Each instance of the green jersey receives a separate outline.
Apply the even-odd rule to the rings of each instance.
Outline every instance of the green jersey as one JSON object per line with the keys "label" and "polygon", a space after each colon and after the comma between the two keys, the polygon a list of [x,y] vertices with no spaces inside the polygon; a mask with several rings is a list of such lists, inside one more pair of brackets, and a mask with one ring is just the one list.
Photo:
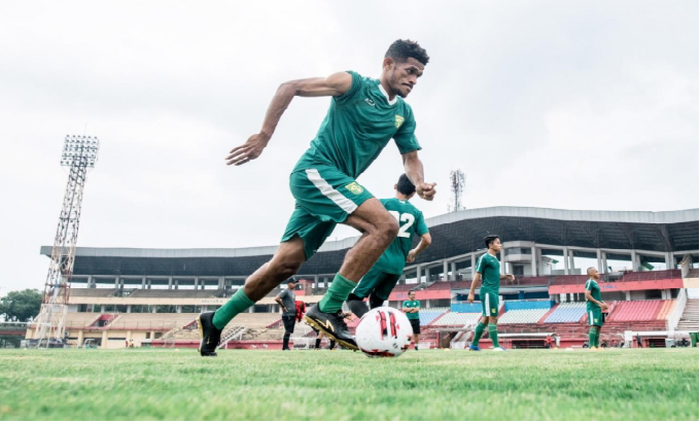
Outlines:
{"label": "green jersey", "polygon": [[380,200],[389,213],[396,218],[399,225],[399,231],[396,237],[385,251],[380,257],[373,267],[390,274],[402,274],[408,254],[411,249],[415,235],[422,236],[428,232],[428,228],[425,222],[422,212],[419,210],[408,201],[394,198]]}
{"label": "green jersey", "polygon": [[[601,293],[600,288],[597,282],[593,279],[589,279],[585,285],[585,290],[591,292],[591,296],[597,301],[601,301]],[[587,310],[593,310],[600,309],[600,306],[597,304],[587,300],[586,302]]]}
{"label": "green jersey", "polygon": [[496,257],[487,252],[487,253],[479,257],[476,266],[476,272],[482,275],[482,281],[481,290],[484,290],[498,294],[500,287],[500,262]]}
{"label": "green jersey", "polygon": [[326,116],[316,136],[312,141],[310,147],[296,164],[294,171],[306,170],[319,165],[333,166],[352,178],[358,178],[379,155],[390,139],[394,139],[401,154],[421,149],[414,134],[416,125],[411,108],[403,99],[397,96],[394,100],[390,101],[379,80],[364,77],[349,70],[352,80],[351,88],[345,93],[332,99]]}
{"label": "green jersey", "polygon": [[[415,301],[405,300],[402,305],[402,308],[420,308],[420,301]],[[419,313],[406,313],[407,318],[410,320],[414,320],[419,319]]]}

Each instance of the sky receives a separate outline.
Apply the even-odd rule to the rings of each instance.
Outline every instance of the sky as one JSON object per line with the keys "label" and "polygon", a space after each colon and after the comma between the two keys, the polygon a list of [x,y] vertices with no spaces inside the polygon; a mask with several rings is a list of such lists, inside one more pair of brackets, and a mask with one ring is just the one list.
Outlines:
{"label": "sky", "polygon": [[[190,248],[227,248],[275,245],[279,240],[295,203],[288,189],[288,174],[315,135],[329,105],[330,98],[296,98],[285,113],[267,149],[258,160],[240,167],[226,167],[224,156],[260,129],[264,113],[280,82],[350,70],[379,78],[384,52],[395,39],[416,39],[431,57],[423,76],[407,99],[415,114],[426,181],[438,183],[435,202],[414,201],[427,217],[445,214],[450,200],[449,172],[460,168],[466,174],[463,207],[521,206],[572,209],[663,211],[698,208],[698,1],[527,1],[516,2],[408,1],[396,2],[265,1],[261,2],[20,1],[0,2],[0,184],[6,194],[0,212],[2,222],[0,295],[24,288],[43,288],[50,259],[39,254],[41,245],[53,245],[68,173],[59,163],[65,135],[95,135],[101,142],[99,158],[86,183],[78,242],[81,247]],[[359,181],[377,197],[392,197],[394,182],[403,171],[400,154],[392,142]],[[341,226],[331,237],[340,239],[356,235],[354,230]]]}

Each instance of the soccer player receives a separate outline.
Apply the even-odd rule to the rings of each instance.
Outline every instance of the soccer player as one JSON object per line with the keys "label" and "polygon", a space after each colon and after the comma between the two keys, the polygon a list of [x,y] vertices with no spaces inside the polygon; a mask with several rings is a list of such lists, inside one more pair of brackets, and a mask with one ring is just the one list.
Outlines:
{"label": "soccer player", "polygon": [[593,267],[589,267],[586,272],[590,278],[586,281],[585,288],[586,305],[590,328],[589,333],[589,345],[591,350],[599,350],[600,331],[605,321],[603,312],[608,310],[608,305],[601,300],[601,292],[598,283],[600,279],[600,275],[597,269]]}
{"label": "soccer player", "polygon": [[418,152],[421,148],[415,135],[416,123],[411,108],[404,100],[414,88],[429,59],[427,52],[414,41],[398,40],[389,47],[382,62],[382,72],[379,80],[365,77],[351,71],[335,73],[327,77],[293,80],[280,85],[269,106],[260,132],[251,136],[244,144],[232,149],[226,159],[228,165],[242,165],[258,158],[268,144],[284,112],[294,97],[332,97],[327,114],[310,147],[297,163],[290,176],[290,189],[297,202],[278,249],[269,262],[265,263],[247,279],[245,285],[223,306],[216,311],[201,314],[199,318],[201,335],[200,353],[204,356],[214,356],[222,329],[237,315],[261,299],[281,282],[296,273],[302,263],[311,258],[339,222],[348,225],[363,233],[357,243],[348,252],[340,269],[322,300],[308,310],[305,320],[345,347],[356,350],[357,346],[344,321],[340,308],[350,293],[395,237],[399,229],[397,222],[371,193],[356,181],[393,137],[402,156],[405,172],[415,186],[418,196],[431,201],[435,194],[435,183],[426,183]]}
{"label": "soccer player", "polygon": [[[388,299],[391,292],[397,284],[406,264],[414,262],[417,255],[427,248],[431,243],[431,237],[422,213],[408,201],[415,195],[415,187],[408,178],[406,174],[402,174],[394,186],[395,192],[395,198],[381,199],[381,203],[398,222],[400,227],[397,236],[366,275],[363,277],[349,297],[347,303],[351,311],[358,317],[362,317],[369,309],[363,300],[369,297],[369,304],[371,309],[379,307]],[[421,240],[415,249],[411,249],[414,235],[420,236]]]}
{"label": "soccer player", "polygon": [[279,305],[282,312],[282,319],[285,330],[283,337],[283,351],[290,350],[289,345],[289,337],[293,334],[296,320],[296,307],[294,289],[298,281],[294,277],[290,277],[287,281],[287,289],[282,290],[274,299]]}
{"label": "soccer player", "polygon": [[489,251],[478,259],[473,280],[471,284],[468,302],[473,304],[474,298],[474,293],[477,285],[481,280],[482,284],[479,293],[482,305],[482,317],[476,327],[473,340],[469,348],[470,351],[482,351],[478,345],[480,339],[486,326],[488,326],[489,335],[493,343],[494,351],[506,351],[499,345],[498,338],[497,325],[499,305],[498,299],[501,280],[513,281],[515,277],[509,274],[500,275],[500,263],[496,256],[502,249],[501,241],[498,235],[490,235],[485,237],[484,241]]}
{"label": "soccer player", "polygon": [[408,300],[404,301],[402,305],[402,308],[411,324],[413,333],[414,348],[417,352],[418,346],[420,331],[420,320],[419,316],[420,306],[420,301],[415,300],[416,295],[414,290],[408,291]]}

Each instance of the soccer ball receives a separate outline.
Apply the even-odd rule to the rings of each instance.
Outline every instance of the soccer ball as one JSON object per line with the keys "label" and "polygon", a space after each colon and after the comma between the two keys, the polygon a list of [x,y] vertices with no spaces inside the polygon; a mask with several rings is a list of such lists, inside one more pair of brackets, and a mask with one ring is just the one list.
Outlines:
{"label": "soccer ball", "polygon": [[381,307],[370,310],[362,317],[356,329],[355,339],[360,350],[370,357],[397,357],[407,350],[411,341],[412,331],[410,322],[404,313],[396,309],[389,307]]}

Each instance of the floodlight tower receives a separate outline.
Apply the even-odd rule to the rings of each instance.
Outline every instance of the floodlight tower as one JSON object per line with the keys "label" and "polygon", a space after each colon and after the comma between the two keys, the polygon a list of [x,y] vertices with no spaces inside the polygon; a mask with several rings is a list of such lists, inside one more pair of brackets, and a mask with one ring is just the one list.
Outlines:
{"label": "floodlight tower", "polygon": [[37,347],[47,347],[51,339],[62,340],[64,336],[65,322],[75,255],[75,250],[78,234],[84,186],[88,169],[93,168],[98,157],[99,141],[97,137],[66,135],[61,161],[61,166],[69,167],[68,180],[51,255],[51,259],[45,285],[41,309],[36,321],[34,333],[34,339],[38,340]]}

